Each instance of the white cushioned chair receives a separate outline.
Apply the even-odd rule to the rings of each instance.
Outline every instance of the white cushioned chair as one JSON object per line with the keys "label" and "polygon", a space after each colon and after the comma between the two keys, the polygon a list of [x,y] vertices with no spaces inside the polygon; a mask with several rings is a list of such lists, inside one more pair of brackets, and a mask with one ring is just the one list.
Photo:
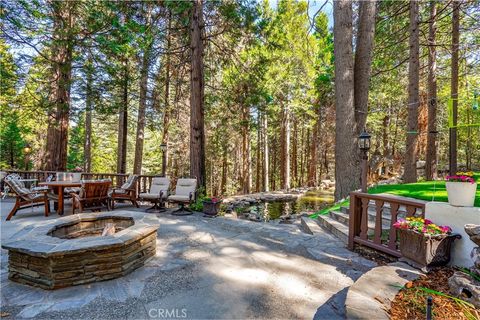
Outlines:
{"label": "white cushioned chair", "polygon": [[197,182],[196,178],[179,178],[176,185],[175,194],[173,194],[168,197],[168,202],[178,203],[180,206],[180,208],[172,213],[174,215],[188,215],[193,213],[189,208],[185,207],[186,204],[190,205],[192,203],[196,200]]}
{"label": "white cushioned chair", "polygon": [[138,197],[143,200],[149,201],[155,204],[150,208],[146,209],[146,212],[162,212],[166,210],[164,204],[164,202],[167,198],[169,194],[170,183],[170,179],[166,177],[153,177],[152,180],[149,192],[144,193],[140,193]]}

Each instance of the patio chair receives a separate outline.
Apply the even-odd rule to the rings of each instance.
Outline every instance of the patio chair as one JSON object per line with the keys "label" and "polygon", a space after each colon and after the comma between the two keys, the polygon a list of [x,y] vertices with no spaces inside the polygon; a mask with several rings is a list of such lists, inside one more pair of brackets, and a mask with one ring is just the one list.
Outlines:
{"label": "patio chair", "polygon": [[72,214],[75,214],[76,209],[79,209],[81,213],[85,210],[98,211],[105,207],[110,211],[110,207],[108,191],[111,185],[111,181],[108,179],[103,180],[86,180],[82,181],[82,185],[80,189],[80,193],[78,194],[74,192],[71,193],[72,199]]}
{"label": "patio chair", "polygon": [[25,185],[19,180],[17,176],[13,175],[10,175],[5,178],[5,182],[8,186],[10,190],[14,192],[16,196],[16,201],[14,206],[8,215],[5,221],[8,221],[16,214],[18,210],[44,205],[45,207],[45,215],[47,218],[50,212],[49,199],[47,194],[47,190],[41,190],[33,191],[25,187]]}
{"label": "patio chair", "polygon": [[180,208],[173,212],[172,211],[172,215],[188,215],[193,214],[192,210],[188,207],[184,206],[188,204],[189,206],[196,200],[197,186],[197,180],[194,178],[181,178],[177,180],[175,192],[176,193],[171,195],[167,198],[169,202],[180,204]]}
{"label": "patio chair", "polygon": [[154,205],[152,207],[145,210],[147,212],[152,212],[156,213],[166,211],[164,204],[164,202],[167,198],[169,194],[170,183],[170,179],[166,177],[154,177],[152,180],[149,192],[145,193],[139,193],[139,199],[145,200],[153,203]]}
{"label": "patio chair", "polygon": [[109,192],[110,202],[110,206],[113,211],[114,207],[114,202],[118,200],[126,200],[131,201],[133,205],[134,205],[138,208],[139,206],[136,200],[137,196],[136,184],[139,177],[138,175],[130,175],[125,183],[119,188],[114,188]]}

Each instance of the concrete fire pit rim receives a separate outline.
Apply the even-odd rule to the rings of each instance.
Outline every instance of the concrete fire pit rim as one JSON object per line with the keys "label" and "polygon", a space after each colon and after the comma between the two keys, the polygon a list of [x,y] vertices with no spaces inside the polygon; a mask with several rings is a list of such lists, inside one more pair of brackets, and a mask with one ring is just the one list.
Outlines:
{"label": "concrete fire pit rim", "polygon": [[[23,234],[19,236],[15,235],[5,241],[2,245],[3,249],[25,253],[34,256],[45,257],[74,254],[84,251],[96,251],[121,246],[129,243],[137,239],[157,232],[160,225],[158,218],[147,213],[123,211],[118,211],[114,212],[88,213],[82,213],[66,217],[62,217],[47,224],[32,228],[27,234]],[[50,236],[48,232],[59,225],[67,225],[73,222],[88,221],[94,220],[100,218],[110,218],[108,217],[133,218],[134,224],[126,229],[109,236],[101,237],[70,239],[62,239]]]}

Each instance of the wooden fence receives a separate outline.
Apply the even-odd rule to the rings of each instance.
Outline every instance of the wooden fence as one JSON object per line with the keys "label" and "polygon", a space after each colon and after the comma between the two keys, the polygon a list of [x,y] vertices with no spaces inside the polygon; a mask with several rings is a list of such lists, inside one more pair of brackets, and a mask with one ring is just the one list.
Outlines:
{"label": "wooden fence", "polygon": [[[389,254],[398,257],[402,257],[398,248],[397,231],[392,225],[401,217],[408,217],[413,216],[424,217],[425,211],[425,203],[421,201],[412,200],[380,195],[375,195],[359,192],[352,192],[350,196],[348,249],[353,250],[355,243],[369,247]],[[387,220],[388,228],[384,227]],[[370,230],[369,227],[369,219],[370,221]]]}
{"label": "wooden fence", "polygon": [[[111,179],[114,186],[119,187],[127,180],[129,174],[105,173],[82,173],[82,179]],[[55,176],[57,171],[33,171],[11,170],[5,170],[5,172],[10,173],[15,173],[24,179],[36,179],[40,182],[45,181],[51,175]],[[147,192],[150,188],[153,178],[161,175],[140,175],[136,186],[137,188],[137,194],[143,192]]]}

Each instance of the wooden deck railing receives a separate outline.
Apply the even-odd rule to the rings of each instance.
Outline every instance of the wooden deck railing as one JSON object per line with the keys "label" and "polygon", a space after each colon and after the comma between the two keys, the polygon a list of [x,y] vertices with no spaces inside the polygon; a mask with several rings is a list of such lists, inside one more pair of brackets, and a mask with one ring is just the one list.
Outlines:
{"label": "wooden deck railing", "polygon": [[[348,249],[353,250],[355,243],[369,247],[389,254],[398,257],[402,257],[398,249],[397,231],[393,226],[398,218],[414,216],[424,217],[425,209],[425,202],[380,195],[374,195],[358,192],[352,192],[350,196]],[[370,209],[370,219],[374,229],[369,231],[369,207]],[[385,221],[388,221],[388,213],[390,213],[388,227],[384,231]]]}
{"label": "wooden deck railing", "polygon": [[[82,173],[82,179],[111,179],[114,186],[119,187],[125,182],[129,175],[130,174],[106,173]],[[33,171],[11,170],[5,170],[5,172],[10,173],[16,173],[24,179],[36,179],[40,182],[45,181],[51,175],[56,175],[56,171]],[[139,179],[137,183],[137,194],[143,192],[147,192],[150,188],[153,178],[161,175],[139,175]]]}

